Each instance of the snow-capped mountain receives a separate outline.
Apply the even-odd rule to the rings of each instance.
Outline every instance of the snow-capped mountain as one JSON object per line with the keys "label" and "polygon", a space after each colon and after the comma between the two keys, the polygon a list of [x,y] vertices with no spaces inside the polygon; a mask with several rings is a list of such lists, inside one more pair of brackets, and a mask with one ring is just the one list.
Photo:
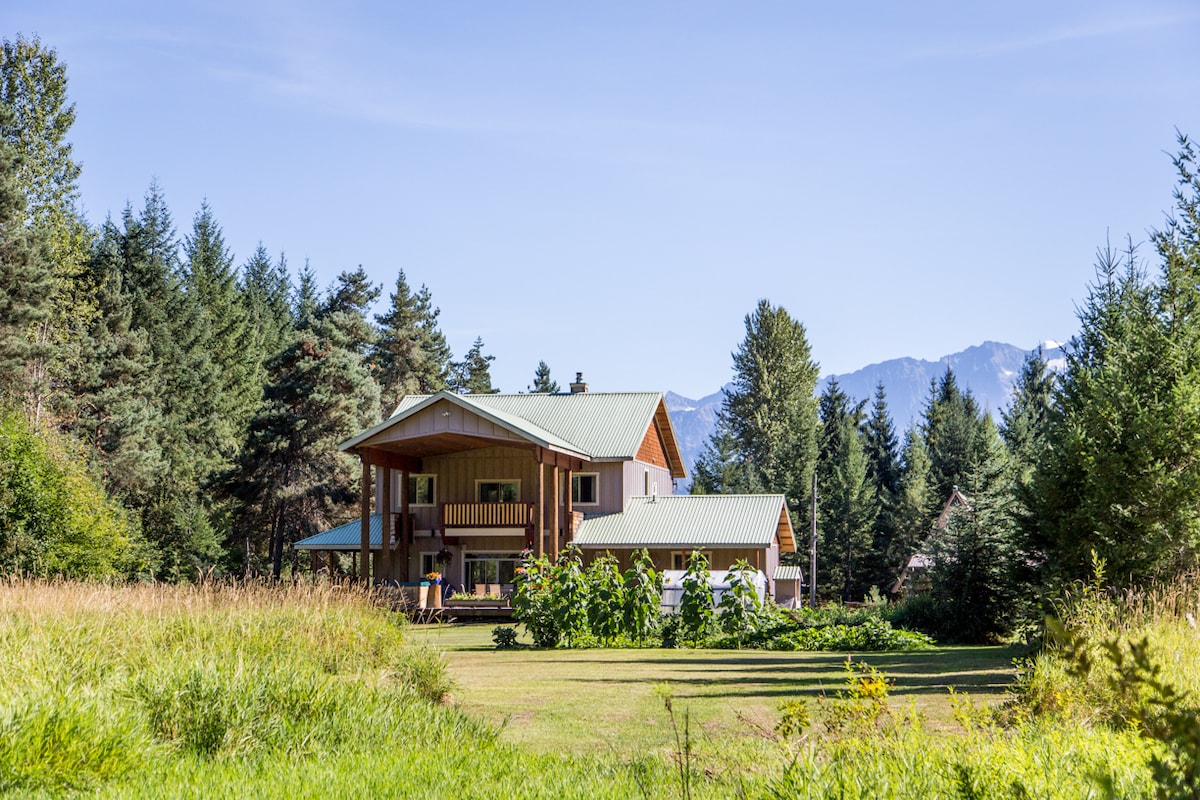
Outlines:
{"label": "snow-capped mountain", "polygon": [[[997,418],[1010,399],[1014,383],[1030,351],[1012,345],[988,341],[933,361],[910,358],[901,358],[870,365],[854,372],[822,377],[816,391],[822,392],[832,378],[836,378],[843,391],[852,398],[871,402],[877,383],[883,382],[893,421],[899,435],[917,421],[933,380],[940,378],[948,367],[952,368],[960,385],[969,388],[981,405]],[[668,391],[665,400],[689,474],[696,459],[712,432],[724,394],[722,390],[695,401]],[[1061,370],[1065,365],[1063,343],[1048,339],[1040,347],[1050,369]],[[689,482],[681,482],[678,491],[685,491]]]}

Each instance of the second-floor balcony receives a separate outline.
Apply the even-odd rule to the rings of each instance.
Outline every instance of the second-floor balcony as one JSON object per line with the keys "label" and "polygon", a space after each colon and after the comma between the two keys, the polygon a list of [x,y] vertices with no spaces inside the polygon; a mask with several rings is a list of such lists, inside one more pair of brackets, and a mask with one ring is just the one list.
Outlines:
{"label": "second-floor balcony", "polygon": [[528,528],[534,524],[534,504],[517,502],[485,503],[441,503],[441,528]]}

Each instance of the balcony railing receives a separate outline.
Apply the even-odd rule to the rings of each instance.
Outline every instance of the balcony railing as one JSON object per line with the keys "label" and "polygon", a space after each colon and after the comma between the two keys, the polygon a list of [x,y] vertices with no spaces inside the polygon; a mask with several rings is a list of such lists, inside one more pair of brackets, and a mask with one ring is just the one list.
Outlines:
{"label": "balcony railing", "polygon": [[533,524],[534,516],[534,505],[530,503],[443,503],[441,506],[442,528],[454,527],[477,528],[525,528]]}

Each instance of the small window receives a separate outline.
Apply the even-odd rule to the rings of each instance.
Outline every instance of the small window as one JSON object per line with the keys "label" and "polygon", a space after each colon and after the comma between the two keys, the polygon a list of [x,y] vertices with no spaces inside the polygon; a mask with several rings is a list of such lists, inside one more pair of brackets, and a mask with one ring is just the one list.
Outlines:
{"label": "small window", "polygon": [[675,570],[687,570],[687,560],[688,554],[682,551],[672,551],[671,555],[672,569]]}
{"label": "small window", "polygon": [[408,483],[408,496],[410,506],[432,506],[437,504],[436,491],[436,475],[425,475],[410,475]]}
{"label": "small window", "polygon": [[520,498],[520,482],[513,480],[501,480],[497,481],[477,481],[477,497],[479,503],[499,503],[518,502]]}
{"label": "small window", "polygon": [[573,505],[599,505],[598,491],[599,475],[595,473],[580,473],[572,476],[571,497]]}
{"label": "small window", "polygon": [[643,495],[648,496],[650,495],[650,470],[644,470],[643,475],[643,484],[644,482],[643,491]]}

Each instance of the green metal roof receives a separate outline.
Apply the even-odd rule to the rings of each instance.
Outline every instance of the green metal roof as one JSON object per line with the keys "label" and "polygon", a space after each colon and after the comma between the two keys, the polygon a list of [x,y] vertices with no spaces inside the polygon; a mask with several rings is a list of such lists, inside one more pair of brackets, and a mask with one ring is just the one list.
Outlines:
{"label": "green metal roof", "polygon": [[[361,521],[357,519],[352,521],[296,542],[292,545],[295,550],[345,551],[356,551],[361,549]],[[379,513],[369,515],[370,550],[380,550],[382,538],[382,518]]]}
{"label": "green metal roof", "polygon": [[[588,392],[545,394],[459,394],[440,392],[434,395],[410,395],[403,398],[390,418],[340,445],[342,451],[354,447],[394,424],[421,411],[439,400],[455,403],[547,447],[583,456],[594,461],[631,459],[635,457],[650,425],[663,402],[662,394],[657,392],[623,393]],[[681,455],[671,451],[667,456],[682,471]],[[668,441],[674,442],[674,431],[668,431]]]}
{"label": "green metal roof", "polygon": [[580,547],[592,549],[607,548],[668,547],[674,549],[697,547],[748,548],[769,547],[779,534],[784,549],[794,549],[794,543],[783,495],[671,495],[652,497],[639,496],[630,499],[623,512],[585,517],[575,538]]}
{"label": "green metal roof", "polygon": [[787,580],[794,581],[803,579],[802,568],[798,565],[779,565],[776,569],[773,578],[776,581]]}

